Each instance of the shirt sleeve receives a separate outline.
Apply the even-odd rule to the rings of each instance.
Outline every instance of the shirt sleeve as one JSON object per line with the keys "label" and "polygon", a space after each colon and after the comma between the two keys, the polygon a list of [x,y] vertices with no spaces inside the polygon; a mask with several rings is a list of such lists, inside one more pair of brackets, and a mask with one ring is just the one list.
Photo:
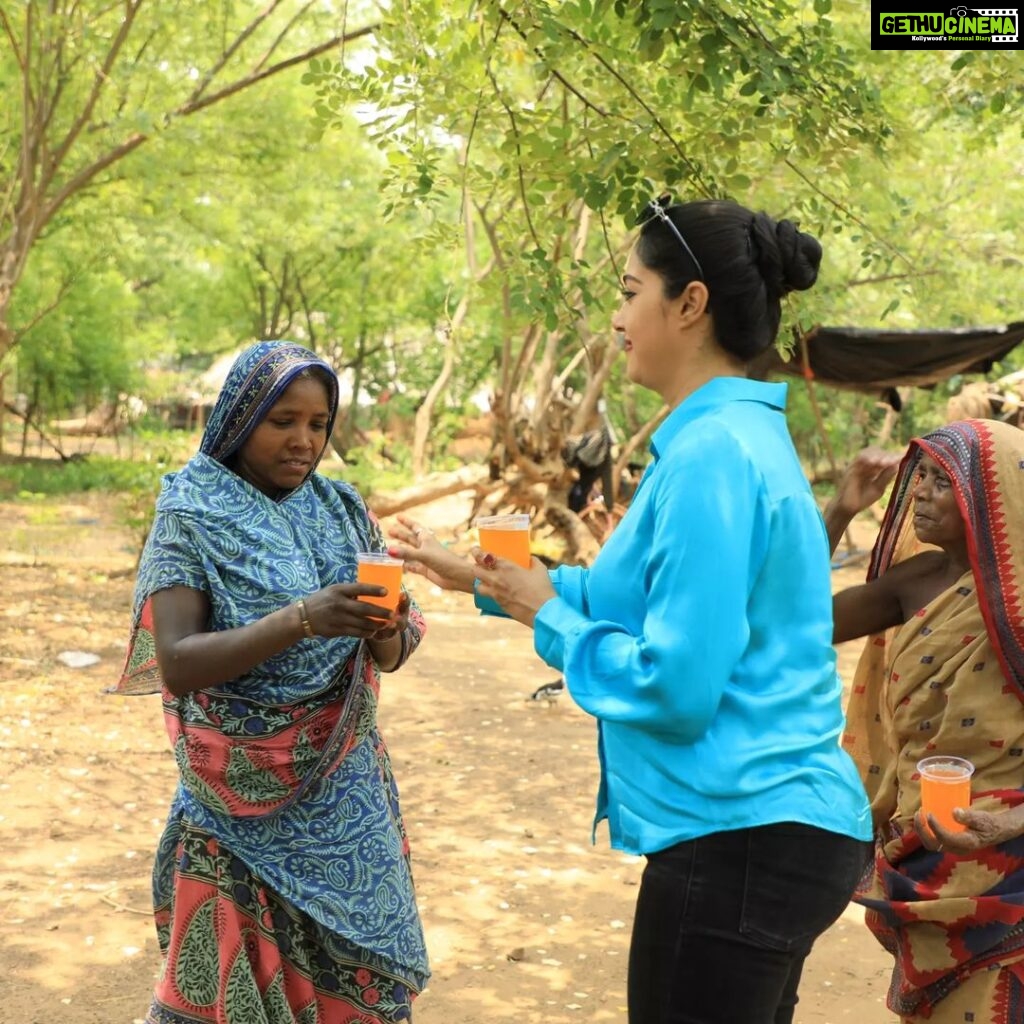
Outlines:
{"label": "shirt sleeve", "polygon": [[635,636],[618,622],[591,618],[586,609],[563,596],[546,602],[535,621],[535,649],[550,666],[563,671],[574,700],[587,712],[602,720],[631,724],[690,743],[704,734],[713,720],[727,684],[750,638],[746,609],[749,595],[767,540],[767,507],[760,473],[734,437],[720,434],[685,442],[665,454],[654,486],[651,533],[646,559],[601,568],[603,572],[642,572],[645,607],[641,633]]}

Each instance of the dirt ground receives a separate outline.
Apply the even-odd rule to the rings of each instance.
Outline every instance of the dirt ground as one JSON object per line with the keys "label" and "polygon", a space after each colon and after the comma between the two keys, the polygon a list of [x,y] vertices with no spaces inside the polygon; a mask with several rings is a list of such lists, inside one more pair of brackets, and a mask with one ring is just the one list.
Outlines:
{"label": "dirt ground", "polygon": [[[592,847],[589,838],[595,783],[594,726],[566,697],[537,702],[527,699],[536,686],[555,677],[533,654],[528,632],[512,622],[481,621],[461,597],[442,594],[414,577],[412,587],[428,616],[429,633],[416,658],[399,674],[385,678],[380,714],[399,778],[434,975],[416,1010],[416,1024],[624,1022],[626,951],[642,860],[610,851],[603,829]],[[111,499],[85,497],[75,503],[0,504],[0,1020],[9,1024],[133,1024],[144,1016],[159,957],[148,908],[150,864],[176,776],[156,699],[100,696],[121,669],[135,556],[130,536],[117,527]],[[815,948],[806,968],[797,1024],[893,1024],[884,1004],[889,962],[852,907]],[[421,518],[440,530],[466,515],[457,498],[424,509]],[[99,655],[91,667],[67,668],[58,655],[74,650]],[[849,644],[840,657],[847,679],[857,648]],[[836,571],[836,584],[854,582],[861,569]]]}

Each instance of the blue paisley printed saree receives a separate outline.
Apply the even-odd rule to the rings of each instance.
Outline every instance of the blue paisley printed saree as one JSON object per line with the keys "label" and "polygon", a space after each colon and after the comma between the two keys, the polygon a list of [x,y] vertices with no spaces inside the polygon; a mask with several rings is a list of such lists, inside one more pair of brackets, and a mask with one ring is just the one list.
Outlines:
{"label": "blue paisley printed saree", "polygon": [[[161,589],[180,585],[205,592],[211,603],[211,632],[243,626],[325,586],[355,580],[357,551],[386,549],[379,528],[354,489],[311,472],[299,488],[272,499],[231,470],[232,457],[298,374],[312,370],[326,383],[332,423],[337,410],[337,378],[313,353],[291,343],[265,342],[244,351],[231,370],[203,436],[200,452],[181,471],[165,478],[136,584],[132,641],[118,693],[162,692],[165,718],[181,776],[152,873],[156,922],[165,962],[148,1020],[157,1024],[372,1024],[410,1020],[412,1001],[430,974],[409,864],[409,850],[388,753],[375,721],[380,675],[363,644],[351,637],[304,639],[234,681],[178,697],[162,687],[155,656],[150,598]],[[424,626],[415,606],[403,642],[403,661],[418,645]]]}

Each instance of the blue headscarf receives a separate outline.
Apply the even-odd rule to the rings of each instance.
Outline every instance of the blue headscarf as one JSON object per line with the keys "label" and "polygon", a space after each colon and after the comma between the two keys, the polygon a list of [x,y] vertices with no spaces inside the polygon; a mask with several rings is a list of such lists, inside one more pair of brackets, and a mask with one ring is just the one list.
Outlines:
{"label": "blue headscarf", "polygon": [[255,344],[240,354],[230,369],[205,429],[200,448],[202,453],[223,464],[240,448],[297,376],[304,371],[312,370],[327,388],[329,408],[326,436],[330,438],[338,407],[338,381],[332,368],[308,349],[288,341],[266,341]]}

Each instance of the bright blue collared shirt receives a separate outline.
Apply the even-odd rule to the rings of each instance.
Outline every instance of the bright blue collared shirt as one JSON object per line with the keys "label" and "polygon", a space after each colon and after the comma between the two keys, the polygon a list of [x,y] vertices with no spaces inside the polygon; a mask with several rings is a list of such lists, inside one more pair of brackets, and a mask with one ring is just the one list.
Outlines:
{"label": "bright blue collared shirt", "polygon": [[652,438],[653,457],[628,511],[589,570],[567,566],[551,572],[559,596],[545,603],[535,618],[535,649],[548,664],[563,672],[573,700],[598,720],[601,781],[595,822],[608,818],[612,846],[634,853],[650,853],[708,833],[793,820],[866,840],[872,835],[868,803],[854,765],[838,744],[844,720],[834,652],[828,540],[822,519],[789,437],[784,415],[786,385],[717,377],[692,394],[671,413]]}

